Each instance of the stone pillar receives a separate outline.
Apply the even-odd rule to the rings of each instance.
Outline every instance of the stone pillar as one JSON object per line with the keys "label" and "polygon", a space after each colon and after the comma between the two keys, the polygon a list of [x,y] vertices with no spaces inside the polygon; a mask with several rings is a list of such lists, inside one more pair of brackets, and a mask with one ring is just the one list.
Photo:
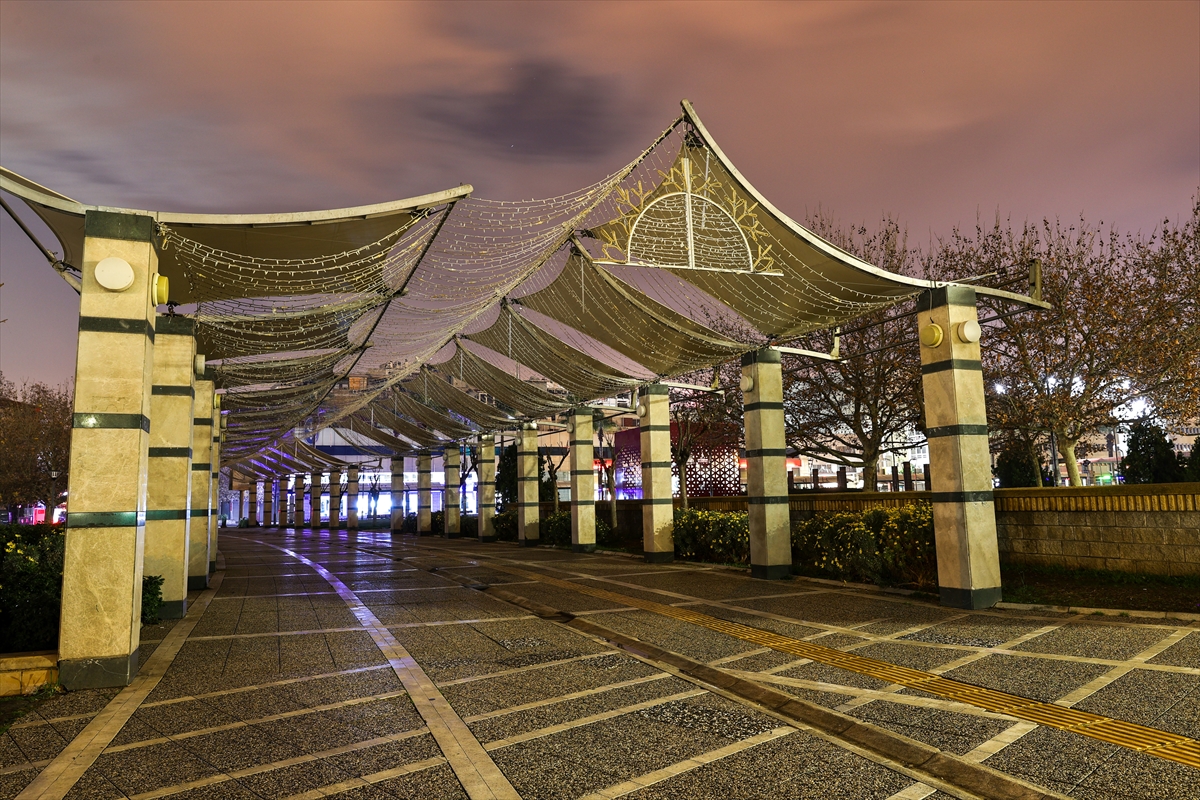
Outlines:
{"label": "stone pillar", "polygon": [[426,536],[431,534],[432,494],[431,484],[432,456],[428,450],[419,452],[417,460],[418,486],[418,507],[417,532],[419,536]]}
{"label": "stone pillar", "polygon": [[593,432],[593,411],[590,407],[573,409],[568,419],[570,457],[572,550],[576,552],[592,552],[596,549],[594,455]]}
{"label": "stone pillar", "polygon": [[975,290],[964,286],[950,286],[932,290],[918,298],[918,318],[927,434],[933,473],[932,500],[941,603],[951,607],[971,609],[990,608],[1002,598],[979,339],[981,332],[977,319]]}
{"label": "stone pillar", "polygon": [[312,529],[316,529],[320,527],[320,500],[322,495],[321,486],[322,473],[312,471],[309,475],[309,480],[307,492],[309,500],[305,520],[306,525]]}
{"label": "stone pillar", "polygon": [[661,384],[652,384],[640,388],[637,412],[640,418],[641,471],[643,514],[643,545],[645,561],[649,563],[666,563],[674,560],[673,518],[672,463],[670,445],[669,388]]}
{"label": "stone pillar", "polygon": [[213,435],[210,459],[211,465],[211,500],[208,530],[209,538],[209,575],[216,571],[216,560],[218,553],[218,527],[220,488],[220,446],[224,437],[223,428],[223,418],[220,412],[220,395],[215,395],[213,406]]}
{"label": "stone pillar", "polygon": [[443,453],[444,465],[444,530],[446,538],[452,539],[461,538],[460,515],[460,479],[461,453],[458,445],[454,444],[445,448]]}
{"label": "stone pillar", "polygon": [[69,513],[66,533],[59,644],[59,681],[70,690],[128,685],[136,672],[139,643],[152,382],[155,338],[154,327],[157,257],[152,244],[153,220],[148,217],[87,210],[84,221],[84,242],[73,422],[68,481]]}
{"label": "stone pillar", "polygon": [[903,469],[904,491],[910,492],[914,490],[913,476],[910,461],[905,461],[903,464]]}
{"label": "stone pillar", "polygon": [[403,456],[394,455],[391,459],[390,488],[391,505],[390,528],[392,535],[401,534],[404,518],[403,496],[404,480],[403,472],[404,466]]}
{"label": "stone pillar", "polygon": [[331,470],[329,474],[329,529],[333,531],[341,528],[341,472],[338,468],[337,470]]}
{"label": "stone pillar", "polygon": [[259,510],[261,506],[261,496],[262,494],[261,483],[257,478],[253,478],[248,495],[248,511],[249,527],[259,527]]}
{"label": "stone pillar", "polygon": [[192,450],[190,515],[188,585],[189,592],[207,588],[210,563],[215,560],[215,554],[210,553],[209,546],[211,537],[208,528],[212,521],[212,505],[218,501],[212,494],[211,474],[214,468],[211,463],[212,447],[213,381],[203,373],[195,382],[191,445]]}
{"label": "stone pillar", "polygon": [[479,480],[477,486],[478,535],[482,542],[494,542],[496,538],[494,526],[495,508],[495,438],[491,435],[480,436],[478,471]]}
{"label": "stone pillar", "polygon": [[747,476],[747,495],[752,577],[764,579],[781,579],[790,576],[792,562],[789,508],[780,352],[771,347],[743,355],[741,385],[743,394]]}
{"label": "stone pillar", "polygon": [[168,619],[182,618],[186,612],[190,554],[191,450],[193,422],[195,345],[193,319],[179,316],[159,316],[156,321],[148,469],[148,497],[146,519],[143,574],[163,577],[161,617]]}
{"label": "stone pillar", "polygon": [[517,453],[517,461],[518,501],[517,505],[518,527],[518,537],[522,546],[537,546],[540,542],[540,499],[539,495],[540,481],[540,461],[538,457],[537,431],[536,423],[527,423],[522,425],[518,440]]}
{"label": "stone pillar", "polygon": [[263,523],[264,527],[275,527],[275,504],[276,478],[273,476],[263,482]]}
{"label": "stone pillar", "polygon": [[356,467],[350,467],[348,471],[347,500],[347,521],[346,526],[347,530],[357,531],[359,526],[358,511],[359,483],[359,469]]}
{"label": "stone pillar", "polygon": [[304,481],[305,477],[303,473],[297,473],[293,475],[292,512],[292,517],[291,521],[292,527],[298,530],[303,527],[304,517],[303,513],[304,507]]}

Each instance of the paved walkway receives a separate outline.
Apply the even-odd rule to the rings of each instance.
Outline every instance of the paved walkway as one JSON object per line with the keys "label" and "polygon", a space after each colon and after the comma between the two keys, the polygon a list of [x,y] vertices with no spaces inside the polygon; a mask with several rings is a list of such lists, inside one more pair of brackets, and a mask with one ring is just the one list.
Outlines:
{"label": "paved walkway", "polygon": [[[761,582],[736,571],[692,565],[648,565],[630,558],[372,533],[243,529],[223,531],[221,567],[210,590],[193,595],[187,619],[143,630],[142,670],[127,690],[74,692],[50,700],[0,738],[0,798],[475,798],[793,798],[909,800],[995,796],[1106,798],[1200,798],[1200,770],[1186,765],[1188,743],[1173,759],[1105,741],[995,711],[974,697],[928,692],[820,662],[826,652],[847,653],[973,685],[1152,728],[1166,742],[1200,738],[1200,624],[1023,612],[957,612],[889,594],[848,590],[808,581]],[[839,734],[788,715],[762,686],[866,724]],[[817,660],[760,646],[736,633],[751,629],[810,650]],[[919,766],[905,755],[933,747],[945,755]],[[978,779],[1014,777],[981,791]]]}

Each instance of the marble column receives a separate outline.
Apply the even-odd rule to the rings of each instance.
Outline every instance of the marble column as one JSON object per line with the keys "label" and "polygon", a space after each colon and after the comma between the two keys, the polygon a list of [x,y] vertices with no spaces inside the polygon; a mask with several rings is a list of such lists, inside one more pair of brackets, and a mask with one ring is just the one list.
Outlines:
{"label": "marble column", "polygon": [[524,423],[520,432],[517,447],[518,535],[521,546],[537,546],[540,542],[540,460],[538,456],[538,432],[535,423]]}
{"label": "marble column", "polygon": [[359,526],[358,511],[359,487],[359,468],[355,467],[350,467],[348,471],[347,498],[347,518],[346,529],[353,531],[357,531]]}
{"label": "marble column", "polygon": [[496,504],[495,499],[495,438],[491,435],[480,436],[479,453],[477,494],[478,528],[478,536],[482,542],[494,542],[496,538],[494,522]]}
{"label": "marble column", "polygon": [[[195,395],[193,411],[191,445],[192,453],[191,474],[191,492],[189,545],[188,590],[192,591],[205,589],[208,585],[209,564],[216,559],[209,549],[210,535],[208,529],[212,515],[211,505],[216,502],[212,495],[212,482],[210,477],[213,467],[211,463],[212,443],[212,411],[214,383],[203,369],[195,382]],[[204,356],[198,356],[197,367]]]}
{"label": "marble column", "polygon": [[460,448],[456,443],[446,447],[443,452],[444,468],[444,522],[446,538],[454,539],[461,537],[460,516],[460,478],[461,456]]}
{"label": "marble column", "polygon": [[419,536],[431,535],[432,492],[431,483],[432,459],[431,451],[420,451],[417,460],[418,486],[418,507],[417,532]]}
{"label": "marble column", "polygon": [[298,530],[304,527],[304,515],[305,477],[305,473],[296,473],[294,479],[293,502],[294,502],[292,523],[294,528]]}
{"label": "marble column", "polygon": [[213,409],[213,435],[210,458],[211,468],[211,503],[208,529],[209,539],[209,575],[216,571],[216,560],[218,553],[218,532],[220,489],[220,447],[224,437],[224,420],[220,411],[220,394],[214,396]]}
{"label": "marble column", "polygon": [[338,468],[337,470],[331,470],[329,474],[329,528],[331,531],[340,529],[342,525],[341,518],[341,472]]}
{"label": "marble column", "polygon": [[594,472],[593,409],[586,407],[573,409],[568,419],[570,459],[572,551],[577,552],[593,552],[596,547],[595,514],[595,477]]}
{"label": "marble column", "polygon": [[393,535],[401,534],[404,520],[403,492],[404,486],[404,457],[396,453],[391,459],[390,486],[391,507],[390,520],[390,530]]}
{"label": "marble column", "polygon": [[151,424],[148,454],[148,497],[145,534],[143,574],[163,577],[161,618],[181,619],[186,612],[190,550],[190,522],[192,443],[195,356],[194,319],[180,316],[159,316],[155,322],[154,379],[151,394]]}
{"label": "marble column", "polygon": [[263,525],[266,527],[275,527],[276,523],[275,509],[276,479],[272,476],[264,481],[263,488]]}
{"label": "marble column", "polygon": [[674,561],[673,529],[673,503],[671,441],[669,409],[669,388],[661,384],[652,384],[640,388],[637,412],[640,418],[640,430],[644,557],[647,563],[664,563]]}
{"label": "marble column", "polygon": [[764,579],[781,579],[790,576],[792,562],[789,508],[780,352],[772,347],[743,355],[741,381],[747,466],[747,491],[752,577]]}
{"label": "marble column", "polygon": [[259,517],[262,500],[262,493],[261,482],[256,476],[252,481],[250,489],[248,493],[248,513],[249,527],[260,527]]}
{"label": "marble column", "polygon": [[950,286],[932,290],[918,297],[918,328],[921,344],[922,377],[932,477],[932,500],[941,603],[955,608],[978,609],[991,607],[1001,600],[1001,585],[979,340],[982,332],[977,320],[975,289],[965,286]]}
{"label": "marble column", "polygon": [[149,439],[155,337],[154,328],[157,258],[152,242],[154,222],[149,217],[88,210],[85,215],[73,423],[68,480],[69,512],[66,532],[58,657],[60,683],[72,690],[128,685],[138,669]]}
{"label": "marble column", "polygon": [[305,518],[305,523],[309,528],[316,529],[320,527],[320,513],[321,485],[322,473],[316,472],[309,472],[307,492],[308,496],[308,505]]}

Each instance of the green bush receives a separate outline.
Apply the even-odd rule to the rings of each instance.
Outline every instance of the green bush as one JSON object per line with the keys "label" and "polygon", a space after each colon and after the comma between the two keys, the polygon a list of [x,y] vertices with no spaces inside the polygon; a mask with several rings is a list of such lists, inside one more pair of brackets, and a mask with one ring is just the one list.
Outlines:
{"label": "green bush", "polygon": [[431,514],[430,532],[434,535],[442,535],[445,531],[445,516],[444,511],[436,511]]}
{"label": "green bush", "polygon": [[542,544],[557,546],[570,546],[572,542],[571,511],[561,511],[550,515],[540,521],[539,533]]}
{"label": "green bush", "polygon": [[889,585],[912,585],[934,588],[937,584],[937,570],[931,506],[925,502],[898,507],[874,508],[859,512],[836,512],[820,514],[792,525],[793,563],[801,573],[852,581]]}
{"label": "green bush", "polygon": [[0,638],[0,652],[22,652],[57,649],[65,538],[64,528],[47,525],[28,526],[14,525],[0,525]]}
{"label": "green bush", "polygon": [[611,526],[607,519],[599,517],[595,519],[596,540],[598,545],[612,547],[617,546],[618,542]]}
{"label": "green bush", "polygon": [[478,517],[474,515],[463,515],[460,519],[460,532],[462,537],[467,538],[478,538]]}
{"label": "green bush", "polygon": [[142,593],[141,620],[143,625],[156,625],[160,620],[159,616],[163,602],[162,595],[162,587],[164,580],[163,576],[144,575],[142,581]]}
{"label": "green bush", "polygon": [[515,509],[509,509],[495,515],[493,522],[497,539],[503,541],[517,541],[518,537],[517,520],[517,513]]}
{"label": "green bush", "polygon": [[400,529],[400,532],[405,533],[417,533],[417,515],[414,513],[409,513],[403,518]]}
{"label": "green bush", "polygon": [[677,509],[674,516],[674,538],[676,554],[681,558],[721,563],[748,563],[750,558],[748,516],[747,512],[728,512],[693,509]]}

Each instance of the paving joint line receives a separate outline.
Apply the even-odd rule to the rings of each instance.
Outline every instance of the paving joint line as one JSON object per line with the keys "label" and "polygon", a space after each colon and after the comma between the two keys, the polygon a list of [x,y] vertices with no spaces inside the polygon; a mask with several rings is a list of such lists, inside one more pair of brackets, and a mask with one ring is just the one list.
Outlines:
{"label": "paving joint line", "polygon": [[425,721],[463,788],[472,800],[501,799],[521,800],[516,791],[420,666],[370,610],[337,576],[301,554],[290,549],[259,540],[252,540],[289,554],[318,572],[342,598],[372,637],[403,683],[419,713]]}
{"label": "paving joint line", "polygon": [[130,684],[119,692],[18,796],[17,800],[60,800],[71,790],[98,758],[161,680],[220,588],[224,575],[219,569],[211,576],[209,586],[189,608],[184,618],[168,632]]}

